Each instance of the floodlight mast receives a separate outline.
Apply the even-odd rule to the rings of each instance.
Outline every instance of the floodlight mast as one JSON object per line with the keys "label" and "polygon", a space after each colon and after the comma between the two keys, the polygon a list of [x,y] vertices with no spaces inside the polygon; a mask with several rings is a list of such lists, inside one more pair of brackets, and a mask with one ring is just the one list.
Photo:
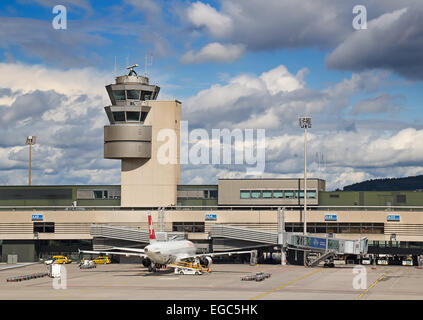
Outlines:
{"label": "floodlight mast", "polygon": [[311,117],[300,117],[299,120],[299,124],[301,128],[304,128],[304,193],[303,197],[304,201],[304,234],[307,234],[307,130],[309,127],[310,129],[312,124]]}
{"label": "floodlight mast", "polygon": [[28,180],[28,184],[30,187],[31,183],[31,146],[36,144],[36,136],[27,136],[26,141],[26,145],[29,145],[29,165]]}

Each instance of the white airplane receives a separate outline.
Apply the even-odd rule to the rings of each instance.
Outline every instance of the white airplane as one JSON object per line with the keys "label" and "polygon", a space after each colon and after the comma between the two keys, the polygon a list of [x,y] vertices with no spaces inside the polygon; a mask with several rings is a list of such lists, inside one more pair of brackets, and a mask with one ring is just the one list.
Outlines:
{"label": "white airplane", "polygon": [[150,272],[155,272],[157,267],[165,266],[180,261],[192,261],[208,267],[212,264],[212,257],[219,256],[238,254],[252,253],[252,251],[241,251],[217,253],[208,253],[196,254],[197,249],[193,242],[183,239],[172,239],[169,241],[158,241],[156,240],[154,228],[152,222],[151,214],[149,212],[148,214],[149,236],[150,244],[143,249],[131,248],[113,247],[112,250],[120,250],[120,252],[108,251],[95,251],[79,250],[80,253],[84,253],[106,255],[113,255],[138,256],[142,258],[142,264],[146,267],[148,267]]}

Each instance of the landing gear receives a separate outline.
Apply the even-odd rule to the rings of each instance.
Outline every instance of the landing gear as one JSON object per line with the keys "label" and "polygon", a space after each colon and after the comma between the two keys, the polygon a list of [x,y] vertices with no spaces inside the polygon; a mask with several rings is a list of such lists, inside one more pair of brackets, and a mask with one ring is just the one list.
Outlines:
{"label": "landing gear", "polygon": [[148,268],[149,272],[156,272],[156,270],[157,272],[156,267],[154,263],[151,263]]}

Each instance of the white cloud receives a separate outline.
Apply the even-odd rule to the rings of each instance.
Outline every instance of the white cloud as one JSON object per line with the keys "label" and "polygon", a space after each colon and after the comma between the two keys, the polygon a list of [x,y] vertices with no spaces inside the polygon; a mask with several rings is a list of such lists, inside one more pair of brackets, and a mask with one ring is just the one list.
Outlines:
{"label": "white cloud", "polygon": [[219,12],[208,4],[205,4],[201,2],[194,2],[187,10],[187,17],[192,24],[197,27],[204,27],[214,36],[219,37],[223,37],[227,35],[231,32],[233,27],[231,18],[226,15]]}
{"label": "white cloud", "polygon": [[[281,65],[267,72],[263,72],[260,77],[264,82],[269,92],[273,95],[277,93],[284,92],[290,92],[299,89],[303,87],[300,80],[292,75],[285,66]],[[302,71],[298,74],[302,76],[304,71]]]}
{"label": "white cloud", "polygon": [[200,51],[196,53],[191,50],[184,54],[181,58],[181,62],[186,64],[191,63],[216,62],[221,62],[226,63],[234,61],[238,59],[243,53],[245,49],[244,45],[238,44],[222,44],[215,42],[205,45]]}
{"label": "white cloud", "polygon": [[421,2],[407,8],[407,3],[397,2],[403,6],[399,9],[391,12],[385,13],[369,21],[367,29],[354,32],[349,35],[326,57],[326,66],[333,69],[359,71],[373,69],[384,69],[393,71],[401,75],[411,79],[423,79],[423,73],[422,53],[423,43],[421,35],[423,31],[423,25],[422,21],[423,13],[423,7]]}
{"label": "white cloud", "polygon": [[[389,175],[416,174],[423,171],[423,128],[413,128],[410,124],[387,125],[385,120],[377,119],[369,123],[345,118],[341,112],[333,117],[333,105],[338,106],[340,110],[351,110],[351,96],[360,93],[374,93],[378,96],[384,96],[380,91],[389,81],[387,73],[364,73],[356,74],[319,91],[307,88],[304,77],[306,70],[302,69],[295,76],[283,66],[278,66],[259,75],[242,74],[228,80],[226,84],[216,84],[186,100],[183,105],[184,119],[190,121],[190,126],[209,128],[266,128],[266,171],[262,177],[298,177],[302,176],[303,132],[298,126],[298,116],[306,112],[313,116],[313,126],[309,135],[310,175],[327,179],[328,188],[334,188],[366,179]],[[27,149],[24,145],[25,135],[36,135],[39,141],[33,150],[33,181],[37,184],[113,183],[118,184],[120,180],[120,161],[103,160],[103,125],[108,123],[102,107],[109,102],[103,85],[110,81],[111,77],[92,69],[65,71],[36,66],[2,63],[0,67],[1,74],[11,74],[0,78],[0,87],[11,89],[2,91],[2,96],[15,97],[9,105],[2,107],[2,113],[7,119],[0,127],[0,184],[25,184],[27,179]],[[241,177],[245,175],[245,168],[229,166],[183,166],[182,182],[216,183],[216,177]],[[314,155],[320,151],[326,160],[318,165]],[[345,129],[351,124],[352,130]]]}
{"label": "white cloud", "polygon": [[[306,88],[304,75],[308,70],[302,69],[295,76],[283,66],[278,66],[259,75],[242,74],[228,80],[226,84],[213,85],[185,101],[183,106],[184,118],[189,121],[190,127],[219,128],[266,128],[266,171],[261,177],[301,177],[303,168],[303,132],[298,126],[298,115],[307,114],[313,116],[313,127],[309,133],[309,171],[311,176],[327,179],[328,189],[332,189],[367,179],[388,176],[400,176],[407,173],[423,173],[423,128],[414,128],[412,124],[384,118],[362,119],[356,114],[354,119],[348,118],[354,105],[362,106],[368,113],[391,112],[394,104],[386,106],[384,102],[390,101],[396,97],[382,91],[392,85],[389,72],[366,72],[354,74],[319,91]],[[235,166],[198,167],[189,165],[183,169],[184,183],[191,181],[215,182],[217,177],[245,177],[245,171]],[[364,94],[374,94],[374,101],[370,98],[357,101],[353,98]],[[401,112],[401,108],[394,111]],[[324,161],[318,160],[322,156]]]}
{"label": "white cloud", "polygon": [[28,149],[24,144],[26,135],[37,135],[37,144],[33,147],[32,178],[34,184],[56,184],[97,183],[103,179],[103,183],[120,183],[120,165],[118,161],[103,160],[103,126],[108,123],[103,107],[109,103],[104,84],[114,78],[90,68],[63,71],[38,65],[10,64],[0,63],[0,87],[9,88],[8,92],[4,91],[10,102],[7,106],[0,106],[2,116],[0,122],[0,184],[25,184],[27,180]]}
{"label": "white cloud", "polygon": [[69,95],[81,94],[98,95],[105,98],[107,94],[103,86],[110,82],[113,77],[112,73],[103,73],[93,68],[70,69],[65,71],[59,69],[49,68],[39,65],[30,65],[19,63],[0,63],[0,88],[9,88],[15,91],[19,91],[26,93],[37,90],[46,91],[53,89],[58,93]]}

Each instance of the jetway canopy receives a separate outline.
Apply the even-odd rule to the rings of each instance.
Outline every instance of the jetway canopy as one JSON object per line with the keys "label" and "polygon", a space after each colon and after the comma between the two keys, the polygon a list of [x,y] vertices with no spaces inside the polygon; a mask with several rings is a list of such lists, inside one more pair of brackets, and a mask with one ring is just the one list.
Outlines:
{"label": "jetway canopy", "polygon": [[367,238],[363,238],[360,240],[348,240],[325,237],[319,237],[300,234],[302,233],[282,232],[279,233],[275,232],[230,226],[221,224],[216,224],[211,227],[210,232],[211,238],[224,238],[248,241],[254,241],[261,244],[272,245],[285,245],[289,247],[313,251],[332,251],[337,254],[367,254]]}
{"label": "jetway canopy", "polygon": [[304,249],[319,251],[332,251],[338,254],[366,254],[368,250],[368,243],[367,238],[363,238],[359,240],[350,240],[338,239],[326,237],[318,237],[300,234],[290,233],[284,233],[283,239],[283,243],[285,243],[289,246]]}
{"label": "jetway canopy", "polygon": [[[99,224],[91,224],[91,234],[93,237],[114,239],[145,243],[145,244],[149,243],[149,234],[148,230],[143,230],[125,227],[109,225]],[[166,241],[172,239],[173,237],[184,238],[186,233],[180,232],[162,232],[156,231],[156,237],[158,241]]]}

